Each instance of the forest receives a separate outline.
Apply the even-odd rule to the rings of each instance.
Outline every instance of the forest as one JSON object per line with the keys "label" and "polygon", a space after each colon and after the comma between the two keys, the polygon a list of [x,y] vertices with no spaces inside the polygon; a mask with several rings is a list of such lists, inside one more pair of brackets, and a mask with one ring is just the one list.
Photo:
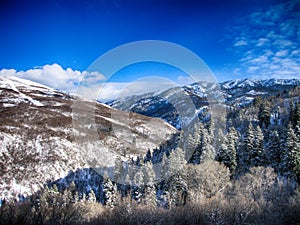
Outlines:
{"label": "forest", "polygon": [[145,224],[300,224],[300,114],[299,89],[296,88],[285,95],[258,97],[249,105],[242,107],[228,107],[224,130],[218,128],[217,121],[202,122],[195,125],[185,141],[177,140],[175,146],[161,146],[156,149],[148,150],[147,154],[124,160],[117,155],[113,174],[95,175],[99,177],[94,185],[87,187],[85,183],[77,179],[71,179],[68,183],[52,182],[45,185],[44,189],[29,197],[25,198],[20,197],[21,201],[9,201],[3,200],[0,209],[0,224]]}

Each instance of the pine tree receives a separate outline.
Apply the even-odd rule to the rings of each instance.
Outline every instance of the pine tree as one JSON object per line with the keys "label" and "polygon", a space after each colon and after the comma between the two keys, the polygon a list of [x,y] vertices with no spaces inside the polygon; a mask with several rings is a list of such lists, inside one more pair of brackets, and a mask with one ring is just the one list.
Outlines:
{"label": "pine tree", "polygon": [[155,185],[156,179],[155,174],[152,163],[148,162],[147,164],[146,162],[143,168],[143,172],[144,176],[143,175],[145,188],[144,193],[144,204],[148,206],[150,210],[151,210],[155,209],[157,205],[156,194],[156,190]]}
{"label": "pine tree", "polygon": [[117,156],[115,160],[114,173],[114,178],[113,176],[114,182],[121,184],[124,184],[126,175],[124,167],[123,162],[120,156]]}
{"label": "pine tree", "polygon": [[79,198],[75,183],[76,182],[72,181],[69,186],[69,191],[71,192],[72,196],[72,202],[74,203],[78,202]]}
{"label": "pine tree", "polygon": [[143,193],[143,189],[144,181],[142,168],[141,170],[139,167],[135,173],[132,186],[132,198],[135,199],[137,203],[140,203],[142,198]]}
{"label": "pine tree", "polygon": [[188,154],[190,157],[189,162],[195,164],[199,164],[202,151],[201,138],[202,132],[203,134],[204,127],[202,123],[199,123],[197,128],[197,125],[194,126],[194,131],[192,136],[191,132],[188,137],[188,149],[186,150]]}
{"label": "pine tree", "polygon": [[200,140],[201,148],[202,150],[200,159],[200,163],[202,163],[206,161],[212,161],[215,159],[216,155],[214,147],[212,145],[212,138],[210,135],[208,130],[207,129],[203,129]]}
{"label": "pine tree", "polygon": [[147,164],[146,162],[143,168],[143,172],[144,184],[146,186],[154,186],[157,181],[155,173],[153,168],[153,164],[151,162],[147,162]]}
{"label": "pine tree", "polygon": [[161,163],[159,163],[159,167],[158,171],[157,176],[159,179],[159,181],[163,181],[167,179],[169,176],[168,166],[169,160],[166,155],[167,154],[163,153],[163,157],[162,158]]}
{"label": "pine tree", "polygon": [[258,116],[259,122],[259,126],[262,127],[263,127],[263,126],[267,128],[270,124],[270,120],[271,116],[269,103],[265,101],[264,101],[260,104]]}
{"label": "pine tree", "polygon": [[104,199],[104,203],[108,208],[112,209],[119,204],[119,196],[116,184],[114,185],[110,179],[106,176],[104,178],[103,185]]}
{"label": "pine tree", "polygon": [[88,202],[90,202],[94,203],[98,200],[96,200],[96,196],[93,190],[94,189],[91,189],[88,195]]}
{"label": "pine tree", "polygon": [[275,171],[278,172],[279,166],[281,162],[282,158],[282,154],[279,135],[277,131],[272,131],[270,134],[269,141],[267,145],[267,148],[269,165],[274,168]]}
{"label": "pine tree", "polygon": [[263,166],[265,161],[264,150],[264,145],[263,140],[264,142],[264,136],[259,126],[257,126],[254,137],[254,140],[252,149],[250,153],[250,156],[251,166]]}
{"label": "pine tree", "polygon": [[168,165],[168,174],[169,176],[166,181],[165,185],[165,189],[169,192],[172,204],[175,205],[182,205],[183,203],[181,197],[187,190],[187,186],[185,178],[186,178],[186,172],[184,168],[184,167],[186,163],[185,159],[185,155],[182,149],[180,148],[176,148],[170,155]]}
{"label": "pine tree", "polygon": [[156,193],[156,189],[154,185],[147,185],[145,188],[144,200],[144,204],[148,206],[150,210],[152,210],[156,209],[157,205]]}
{"label": "pine tree", "polygon": [[86,193],[83,193],[81,197],[80,202],[86,202],[87,198],[86,200]]}
{"label": "pine tree", "polygon": [[237,147],[238,135],[236,131],[233,127],[231,127],[225,137],[216,157],[216,160],[222,163],[229,168],[231,173],[232,173],[235,171],[237,164]]}
{"label": "pine tree", "polygon": [[248,126],[247,130],[243,138],[243,141],[241,150],[239,153],[239,166],[242,171],[246,171],[249,169],[250,163],[250,154],[253,149],[254,137],[254,130],[251,121]]}
{"label": "pine tree", "polygon": [[285,169],[284,171],[289,175],[291,176],[295,176],[295,177],[299,182],[300,180],[300,144],[297,139],[296,135],[291,125],[290,125],[287,131],[286,140],[285,144],[284,159],[283,165]]}
{"label": "pine tree", "polygon": [[294,120],[293,122],[294,128],[298,125],[300,124],[300,103],[297,103],[295,107],[294,114]]}

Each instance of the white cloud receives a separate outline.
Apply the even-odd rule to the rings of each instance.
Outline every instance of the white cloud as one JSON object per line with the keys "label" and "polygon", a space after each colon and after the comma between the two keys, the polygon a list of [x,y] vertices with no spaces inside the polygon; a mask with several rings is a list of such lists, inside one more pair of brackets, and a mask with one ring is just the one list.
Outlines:
{"label": "white cloud", "polygon": [[234,47],[236,47],[248,45],[247,41],[244,39],[240,39],[238,40],[234,43]]}
{"label": "white cloud", "polygon": [[[299,0],[298,2],[291,0],[292,1],[283,2],[265,9],[260,10],[242,18],[238,21],[236,26],[231,29],[234,36],[231,38],[234,40],[233,47],[240,56],[240,64],[239,68],[234,70],[234,73],[238,73],[243,76],[262,78],[280,77],[281,78],[289,78],[293,77],[300,78],[300,25],[299,21],[300,15]],[[244,48],[235,48],[238,46],[242,46]]]}
{"label": "white cloud", "polygon": [[50,65],[46,65],[32,69],[24,71],[17,71],[13,69],[4,69],[0,70],[0,75],[5,76],[14,76],[34,81],[48,86],[57,89],[70,92],[71,90],[75,90],[76,87],[80,84],[84,86],[89,86],[94,84],[105,79],[103,75],[97,72],[91,72],[74,70],[70,68],[64,69],[58,64],[54,64]]}
{"label": "white cloud", "polygon": [[[178,85],[172,81],[162,77],[147,77],[131,82],[105,82],[105,77],[101,74],[97,72],[91,72],[74,70],[70,68],[64,69],[59,64],[53,64],[23,71],[17,71],[14,69],[4,69],[0,70],[0,76],[14,76],[40,83],[53,88],[82,96],[89,99],[98,99],[102,101],[106,101],[131,95],[137,95],[149,92],[159,92]],[[183,84],[192,83],[192,79],[186,76],[178,76],[178,82]]]}
{"label": "white cloud", "polygon": [[265,38],[259,38],[258,42],[256,46],[258,47],[265,46],[265,43],[266,45],[269,41],[269,39]]}
{"label": "white cloud", "polygon": [[278,51],[275,55],[277,57],[284,57],[288,55],[289,51],[287,50],[280,50],[282,51]]}

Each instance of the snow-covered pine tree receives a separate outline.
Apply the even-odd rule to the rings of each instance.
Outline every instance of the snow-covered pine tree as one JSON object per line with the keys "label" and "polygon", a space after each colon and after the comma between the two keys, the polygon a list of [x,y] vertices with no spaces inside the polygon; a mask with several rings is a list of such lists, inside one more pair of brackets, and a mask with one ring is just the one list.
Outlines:
{"label": "snow-covered pine tree", "polygon": [[169,192],[171,200],[172,205],[181,205],[184,203],[182,197],[183,196],[187,193],[187,186],[185,178],[186,178],[186,172],[184,168],[185,164],[186,164],[185,155],[182,149],[181,148],[177,148],[170,154],[168,166],[168,174],[169,176],[166,181],[165,185],[165,189]]}
{"label": "snow-covered pine tree", "polygon": [[72,203],[73,203],[73,199],[72,192],[71,193],[70,189],[65,189],[63,193],[63,203],[67,205],[68,205]]}
{"label": "snow-covered pine tree", "polygon": [[238,135],[234,127],[231,127],[225,137],[217,154],[216,159],[218,161],[222,163],[229,168],[231,173],[232,173],[235,171],[237,164],[237,147]]}
{"label": "snow-covered pine tree", "polygon": [[250,154],[253,149],[254,137],[254,130],[253,126],[251,122],[250,121],[246,132],[247,133],[245,133],[242,141],[242,145],[240,149],[239,150],[239,169],[242,171],[246,171],[249,169],[250,165]]}
{"label": "snow-covered pine tree", "polygon": [[156,209],[157,205],[156,193],[156,189],[154,185],[150,186],[151,185],[147,185],[145,188],[144,198],[143,201],[144,199],[144,204],[148,206],[150,210],[152,210]]}
{"label": "snow-covered pine tree", "polygon": [[91,189],[88,195],[88,202],[95,203],[97,201],[96,198],[95,191],[94,193],[93,189]]}
{"label": "snow-covered pine tree", "polygon": [[80,202],[86,202],[86,193],[83,193],[81,197]]}
{"label": "snow-covered pine tree", "polygon": [[144,182],[143,182],[145,186],[154,186],[157,181],[155,171],[154,173],[153,164],[150,162],[148,162],[144,164],[143,169],[143,174]]}
{"label": "snow-covered pine tree", "polygon": [[200,163],[202,163],[206,161],[212,161],[214,160],[216,156],[216,152],[214,147],[212,145],[212,137],[207,129],[204,128],[202,131],[200,139],[201,150],[202,150],[200,158]]}
{"label": "snow-covered pine tree", "polygon": [[271,113],[270,112],[270,107],[269,103],[265,100],[266,101],[262,101],[260,104],[258,116],[259,122],[259,126],[262,127],[268,128],[268,127],[270,124]]}
{"label": "snow-covered pine tree", "polygon": [[188,156],[190,156],[189,162],[195,164],[199,164],[202,151],[201,140],[200,141],[204,127],[202,123],[198,123],[200,124],[195,124],[194,127],[193,134],[190,133],[188,136],[188,148],[186,149]]}
{"label": "snow-covered pine tree", "polygon": [[161,161],[162,162],[158,164],[159,166],[159,168],[156,174],[156,175],[159,179],[159,181],[163,181],[167,179],[169,177],[169,173],[168,168],[169,160],[166,154],[164,153],[163,152],[163,156]]}
{"label": "snow-covered pine tree", "polygon": [[151,210],[155,209],[157,205],[156,192],[155,182],[156,182],[155,174],[152,163],[148,162],[147,164],[146,162],[143,168],[145,190],[144,191],[144,197],[143,195],[144,204],[148,206],[150,210]]}
{"label": "snow-covered pine tree", "polygon": [[278,172],[279,166],[281,162],[282,158],[282,154],[279,135],[277,131],[272,131],[269,136],[269,140],[267,144],[267,149],[268,163],[273,169],[274,167],[275,172]]}
{"label": "snow-covered pine tree", "polygon": [[253,146],[252,150],[250,152],[250,158],[251,166],[263,166],[265,162],[265,158],[264,143],[264,136],[260,127],[258,125],[255,131]]}
{"label": "snow-covered pine tree", "polygon": [[140,203],[142,199],[144,183],[143,172],[141,168],[137,168],[135,172],[135,173],[132,185],[132,198],[138,203]]}
{"label": "snow-covered pine tree", "polygon": [[290,124],[287,130],[284,154],[284,159],[283,164],[284,172],[285,172],[289,175],[296,178],[297,181],[300,181],[300,144],[297,139],[296,135],[291,125]]}
{"label": "snow-covered pine tree", "polygon": [[126,175],[124,167],[123,162],[120,156],[117,155],[116,160],[115,158],[114,174],[114,178],[113,176],[114,182],[121,184],[125,184],[124,183]]}
{"label": "snow-covered pine tree", "polygon": [[119,195],[116,184],[114,185],[110,179],[106,176],[104,176],[103,181],[103,185],[104,199],[104,203],[108,208],[113,209],[117,204],[118,206],[118,199],[119,201],[118,195]]}

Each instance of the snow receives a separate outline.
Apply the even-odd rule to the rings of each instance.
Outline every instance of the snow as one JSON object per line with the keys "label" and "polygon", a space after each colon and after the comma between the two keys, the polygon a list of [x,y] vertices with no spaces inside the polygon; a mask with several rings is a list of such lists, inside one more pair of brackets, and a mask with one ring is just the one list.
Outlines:
{"label": "snow", "polygon": [[16,105],[15,104],[7,103],[3,103],[3,107],[15,107]]}
{"label": "snow", "polygon": [[245,94],[256,96],[257,95],[263,95],[268,93],[266,92],[261,92],[253,90],[250,91]]}

